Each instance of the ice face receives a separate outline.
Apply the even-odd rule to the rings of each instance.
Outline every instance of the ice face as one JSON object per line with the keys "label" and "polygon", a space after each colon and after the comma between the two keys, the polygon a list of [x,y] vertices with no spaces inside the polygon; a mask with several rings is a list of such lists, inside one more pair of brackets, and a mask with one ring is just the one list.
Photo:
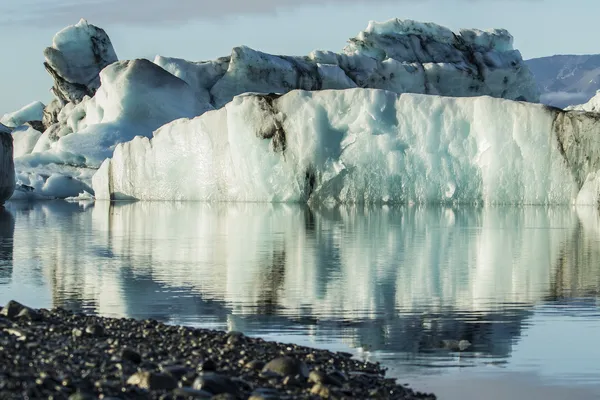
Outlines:
{"label": "ice face", "polygon": [[295,91],[282,96],[245,95],[237,97],[223,109],[209,112],[192,120],[182,119],[161,127],[152,139],[140,138],[116,146],[113,158],[105,161],[92,182],[98,199],[185,200],[344,203],[411,203],[562,204],[573,202],[587,174],[597,168],[593,162],[581,166],[568,158],[578,158],[586,144],[572,144],[574,136],[594,137],[600,126],[596,119],[584,120],[578,129],[564,128],[573,125],[572,117],[541,105],[524,103],[486,97],[458,98],[407,94],[399,95],[382,90],[353,89],[341,91]]}

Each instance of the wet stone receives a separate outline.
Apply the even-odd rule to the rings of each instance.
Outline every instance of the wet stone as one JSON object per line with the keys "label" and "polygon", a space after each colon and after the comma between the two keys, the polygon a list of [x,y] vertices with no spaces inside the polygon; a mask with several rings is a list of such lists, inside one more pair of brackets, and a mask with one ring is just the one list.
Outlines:
{"label": "wet stone", "polygon": [[9,318],[10,319],[16,318],[22,310],[26,309],[27,307],[15,301],[11,300],[4,306],[0,312],[0,316],[4,316]]}
{"label": "wet stone", "polygon": [[42,315],[38,312],[30,308],[26,307],[24,307],[17,315],[16,317],[32,321],[39,321],[42,319]]}
{"label": "wet stone", "polygon": [[282,376],[294,376],[299,375],[306,378],[309,374],[308,369],[306,365],[303,361],[290,357],[280,357],[272,360],[263,367],[262,373],[266,375],[270,373],[275,374]]}
{"label": "wet stone", "polygon": [[245,337],[243,333],[235,331],[232,331],[227,333],[226,338],[227,336],[227,344],[232,345],[236,345],[244,342],[245,341]]}
{"label": "wet stone", "polygon": [[86,326],[85,331],[88,335],[95,337],[99,337],[104,335],[104,328],[98,324],[91,324]]}
{"label": "wet stone", "polygon": [[251,370],[262,370],[265,365],[265,363],[261,361],[257,360],[254,360],[250,361],[244,365],[244,369]]}
{"label": "wet stone", "polygon": [[197,370],[200,372],[216,371],[217,367],[216,363],[213,361],[209,359],[210,360],[206,360],[199,364]]}
{"label": "wet stone", "polygon": [[302,386],[306,380],[305,378],[301,378],[300,376],[291,376],[291,375],[285,377],[282,382],[284,386]]}
{"label": "wet stone", "polygon": [[316,383],[311,389],[310,393],[314,395],[319,396],[322,398],[330,398],[331,392],[330,394],[330,389],[326,386],[320,383]]}
{"label": "wet stone", "polygon": [[134,374],[127,380],[127,384],[137,386],[143,389],[152,390],[172,390],[177,388],[177,382],[172,376],[165,374],[161,373],[157,373],[146,371],[142,371]]}
{"label": "wet stone", "polygon": [[270,388],[259,388],[255,390],[254,390],[251,395],[249,399],[250,400],[274,400],[279,399],[281,398],[281,394],[278,390]]}
{"label": "wet stone", "polygon": [[83,335],[83,331],[81,329],[77,328],[73,328],[72,331],[72,336],[76,338],[82,337]]}
{"label": "wet stone", "polygon": [[309,373],[308,381],[311,383],[338,386],[338,387],[342,386],[342,382],[330,375],[323,373],[325,372],[319,371],[314,370]]}
{"label": "wet stone", "polygon": [[79,391],[73,394],[68,397],[68,400],[94,400],[96,397],[89,393],[81,392]]}
{"label": "wet stone", "polygon": [[213,397],[213,394],[209,392],[203,390],[199,390],[188,387],[178,388],[173,391],[173,395],[177,396],[181,396],[186,398],[201,399],[209,399]]}
{"label": "wet stone", "polygon": [[135,364],[140,364],[142,360],[142,358],[140,354],[134,350],[133,350],[129,348],[124,348],[121,352],[121,356],[122,360],[131,362]]}
{"label": "wet stone", "polygon": [[194,372],[194,370],[186,366],[182,365],[175,365],[165,366],[161,365],[160,367],[161,371],[170,375],[179,380],[190,373]]}
{"label": "wet stone", "polygon": [[197,390],[204,390],[214,394],[229,393],[234,395],[238,393],[238,387],[231,379],[226,376],[222,375],[212,372],[204,372],[199,375],[196,379],[193,384],[193,388]]}

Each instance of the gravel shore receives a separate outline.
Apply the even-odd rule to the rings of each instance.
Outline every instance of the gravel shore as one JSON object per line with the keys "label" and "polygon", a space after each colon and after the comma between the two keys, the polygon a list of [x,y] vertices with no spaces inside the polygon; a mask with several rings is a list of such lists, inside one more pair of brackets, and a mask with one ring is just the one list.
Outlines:
{"label": "gravel shore", "polygon": [[199,399],[368,399],[435,399],[434,395],[417,393],[396,383],[395,379],[386,379],[384,369],[378,365],[352,359],[350,354],[338,353],[247,337],[237,332],[224,332],[166,325],[153,320],[114,319],[72,313],[64,309],[36,310],[12,301],[0,310],[0,399],[7,399]]}

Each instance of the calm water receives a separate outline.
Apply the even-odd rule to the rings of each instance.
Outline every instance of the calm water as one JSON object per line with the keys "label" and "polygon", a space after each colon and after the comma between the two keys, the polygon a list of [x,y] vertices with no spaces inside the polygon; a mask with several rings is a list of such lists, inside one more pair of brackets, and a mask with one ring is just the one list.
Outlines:
{"label": "calm water", "polygon": [[[600,218],[593,208],[447,208],[431,207],[310,209],[294,205],[165,203],[106,204],[86,205],[61,202],[11,203],[0,215],[0,303],[13,298],[35,307],[57,306],[109,316],[150,317],[172,323],[243,331],[248,334],[329,349],[350,351],[360,358],[385,363],[391,375],[420,390],[435,391],[441,399],[600,399]],[[454,347],[459,340],[467,340],[473,345],[461,353]]]}

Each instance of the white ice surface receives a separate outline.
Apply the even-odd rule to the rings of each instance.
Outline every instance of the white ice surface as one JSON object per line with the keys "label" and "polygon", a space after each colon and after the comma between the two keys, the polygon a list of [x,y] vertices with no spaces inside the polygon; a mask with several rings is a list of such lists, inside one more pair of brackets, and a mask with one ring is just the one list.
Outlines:
{"label": "white ice surface", "polygon": [[112,159],[105,161],[93,180],[96,199],[109,199],[239,201],[344,203],[361,202],[390,203],[403,202],[431,203],[448,202],[471,203],[534,204],[572,203],[579,188],[560,152],[553,126],[555,113],[544,106],[487,97],[457,98],[406,94],[400,95],[382,90],[353,89],[341,91],[295,91],[276,99],[252,95],[239,96],[222,109],[209,112],[192,120],[181,119],[161,127],[152,139],[139,137],[117,146]]}
{"label": "white ice surface", "polygon": [[44,104],[38,101],[35,101],[14,112],[6,114],[0,118],[0,123],[8,127],[13,128],[20,126],[29,121],[41,121],[43,117]]}
{"label": "white ice surface", "polygon": [[32,152],[34,148],[42,133],[26,125],[23,125],[13,130],[12,133],[14,149],[14,156],[15,158],[23,156]]}

